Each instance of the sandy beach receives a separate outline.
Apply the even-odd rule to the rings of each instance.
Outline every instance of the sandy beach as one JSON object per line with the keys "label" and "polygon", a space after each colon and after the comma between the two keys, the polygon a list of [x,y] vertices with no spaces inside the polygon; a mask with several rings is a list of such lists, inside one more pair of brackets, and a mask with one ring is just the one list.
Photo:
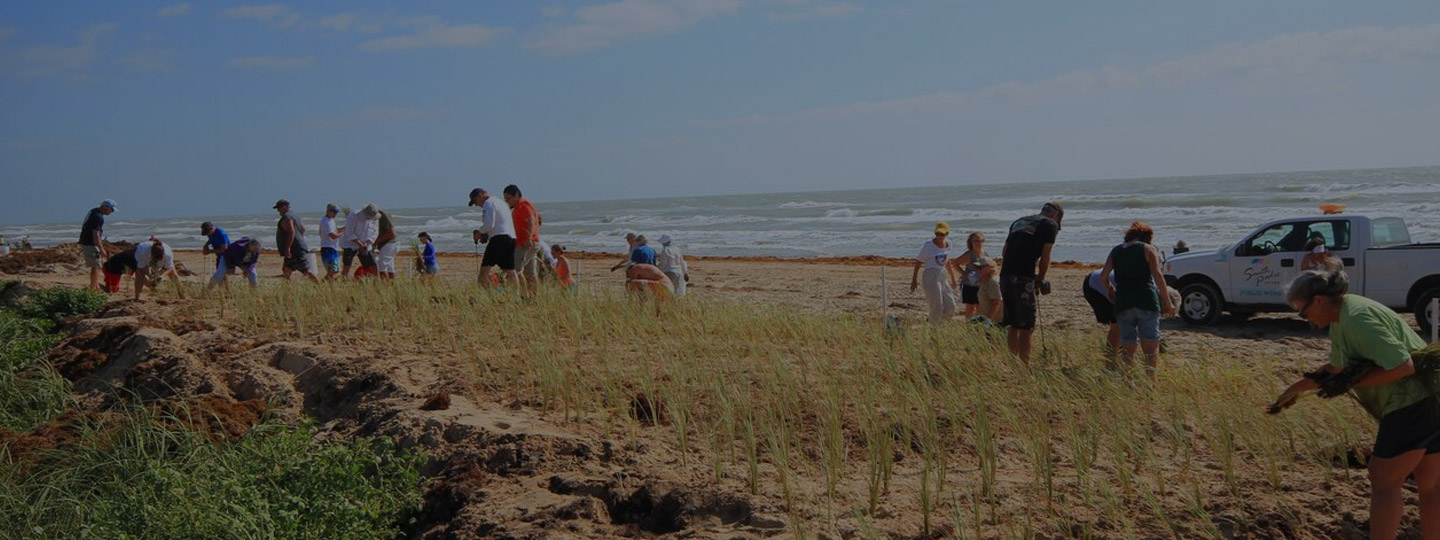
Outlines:
{"label": "sandy beach", "polygon": [[[243,293],[243,279],[231,300],[198,293],[212,261],[197,251],[179,251],[177,261],[195,274],[183,279],[200,298],[177,299],[167,290],[130,302],[130,279],[96,318],[68,323],[65,340],[50,356],[57,370],[76,381],[86,403],[101,403],[107,389],[126,388],[160,402],[205,398],[207,412],[240,434],[257,421],[256,408],[282,419],[312,418],[333,438],[380,434],[429,453],[426,473],[434,476],[416,536],[427,538],[896,538],[1012,538],[1028,529],[1034,538],[1130,538],[1169,534],[1242,538],[1359,538],[1363,529],[1364,471],[1340,467],[1326,472],[1298,466],[1266,469],[1256,442],[1214,431],[1198,417],[1168,428],[1165,411],[1141,412],[1133,419],[1065,421],[1065,408],[1038,413],[1058,430],[1099,429],[1132,421],[1145,425],[1157,453],[1136,465],[1151,503],[1138,493],[1117,495],[1109,514],[1088,496],[1070,431],[1053,433],[1055,481],[1062,485],[1060,500],[1037,492],[1033,440],[1004,435],[992,452],[994,495],[975,493],[974,475],[985,475],[986,451],[967,435],[947,440],[948,515],[932,525],[922,498],[929,466],[917,439],[896,439],[893,478],[875,510],[832,509],[818,464],[825,463],[823,418],[807,417],[795,429],[803,431],[792,458],[774,454],[773,439],[751,470],[700,435],[705,424],[688,427],[679,419],[711,417],[713,404],[680,414],[668,394],[644,392],[590,405],[578,392],[598,372],[550,373],[524,344],[536,335],[492,337],[456,334],[440,324],[398,323],[428,309],[423,303],[351,324],[349,307],[317,321],[271,324],[254,314],[307,311],[292,302],[324,302],[327,296],[355,297],[356,283],[296,284],[277,291],[280,257],[266,252],[261,263],[262,298]],[[978,347],[975,369],[1001,369],[989,377],[1041,384],[1089,371],[1104,336],[1079,291],[1089,265],[1062,262],[1051,272],[1055,292],[1042,298],[1037,350],[1053,349],[1036,371],[1022,372],[961,320],[927,330],[923,294],[909,291],[911,264],[907,260],[859,257],[818,260],[690,258],[694,310],[655,317],[653,333],[631,344],[625,337],[586,336],[600,329],[583,324],[558,332],[559,360],[613,373],[626,388],[693,378],[640,345],[664,339],[666,317],[732,326],[770,311],[806,322],[882,335],[885,314],[900,316],[907,340],[919,342],[960,334],[960,347]],[[1200,329],[1165,320],[1161,387],[1200,410],[1228,407],[1222,416],[1263,433],[1271,420],[1261,412],[1271,391],[1325,357],[1328,340],[1291,314],[1270,314]],[[0,279],[21,280],[29,287],[83,287],[88,278],[64,245],[43,257],[22,253],[23,268],[10,261]],[[614,254],[575,254],[582,289],[599,297],[622,288]],[[816,337],[816,350],[787,353],[786,365],[815,358],[837,370],[877,370],[876,360]],[[841,420],[849,454],[843,478],[863,479],[872,435],[863,429],[865,410],[850,410]],[[476,259],[470,254],[441,254],[442,278],[458,286],[475,279]],[[740,359],[756,354],[747,331],[704,338]],[[665,378],[643,384],[604,358],[618,353],[624,364],[656,365]],[[467,302],[548,313],[567,308],[511,304],[516,300],[479,293]],[[476,314],[481,328],[544,328],[544,322],[482,322],[497,315]],[[1198,388],[1187,382],[1199,372],[1223,380],[1231,387]],[[1134,384],[1102,377],[1107,392],[1134,392]],[[864,494],[865,482],[850,480],[839,485],[844,493]],[[1095,463],[1096,474],[1119,475],[1126,466]],[[1049,405],[1016,395],[1017,412]],[[749,377],[754,368],[738,362],[727,377]],[[1308,414],[1356,413],[1340,403]],[[430,328],[411,338],[391,324]],[[1204,451],[1172,443],[1171,439],[1204,441]],[[1353,428],[1334,435],[1344,440],[1365,439]],[[1118,523],[1134,504],[1150,510]],[[791,345],[778,340],[757,345],[788,351]],[[882,303],[881,269],[888,281],[888,303]],[[1224,394],[1241,389],[1247,397],[1237,402]],[[862,507],[864,497],[837,499]],[[678,430],[703,442],[675,437]],[[402,278],[396,288],[418,286]]]}

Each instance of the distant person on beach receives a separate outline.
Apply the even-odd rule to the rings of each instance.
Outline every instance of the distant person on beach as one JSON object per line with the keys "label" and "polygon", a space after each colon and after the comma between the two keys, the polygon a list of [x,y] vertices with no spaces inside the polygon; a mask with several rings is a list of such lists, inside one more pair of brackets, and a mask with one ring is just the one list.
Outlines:
{"label": "distant person on beach", "polygon": [[419,263],[419,267],[425,276],[434,276],[439,274],[439,267],[435,247],[433,241],[428,232],[420,232],[417,237],[421,244],[419,252],[417,256]]}
{"label": "distant person on beach", "polygon": [[254,287],[258,286],[258,278],[256,269],[262,250],[262,244],[260,240],[247,237],[242,238],[228,245],[225,251],[221,254],[220,263],[212,277],[209,288],[226,283],[228,275],[232,270],[239,270],[243,272],[250,285]]}
{"label": "distant person on beach", "polygon": [[360,268],[353,277],[374,273],[375,263],[372,247],[379,233],[377,218],[380,210],[373,204],[368,204],[362,208],[348,215],[340,242],[342,249],[343,265],[342,276],[352,277],[351,271],[352,263],[358,257]]}
{"label": "distant person on beach", "polygon": [[518,186],[511,184],[503,189],[502,195],[506,203],[511,208],[515,235],[515,263],[517,274],[525,287],[533,291],[538,284],[540,274],[539,267],[542,256],[539,245],[541,216],[530,201],[524,198]]}
{"label": "distant person on beach", "polygon": [[[1122,358],[1127,365],[1132,365],[1137,347],[1144,351],[1147,376],[1153,380],[1158,364],[1161,316],[1174,316],[1175,308],[1168,293],[1161,295],[1160,288],[1165,286],[1158,249],[1151,245],[1154,231],[1147,223],[1136,221],[1128,228],[1124,236],[1124,243],[1112,249],[1098,279],[1107,289],[1108,296],[1114,305],[1115,319],[1119,325]],[[1110,280],[1112,272],[1115,278],[1112,284]]]}
{"label": "distant person on beach", "polygon": [[119,291],[120,280],[123,275],[133,272],[135,276],[134,287],[134,299],[139,300],[144,287],[148,285],[155,288],[165,276],[169,276],[178,283],[179,278],[176,272],[173,257],[173,251],[160,241],[153,239],[137,244],[134,248],[116,254],[107,259],[103,266],[106,292],[114,293]]}
{"label": "distant person on beach", "polygon": [[949,232],[948,223],[940,222],[935,225],[933,238],[923,243],[918,254],[913,268],[910,289],[913,293],[920,284],[920,270],[924,270],[923,281],[924,289],[929,309],[928,323],[937,324],[943,322],[956,312],[953,292],[946,279],[945,273],[950,253],[950,245],[947,239]]}
{"label": "distant person on beach", "polygon": [[398,251],[397,237],[393,222],[389,213],[382,210],[378,212],[378,231],[374,246],[376,254],[376,271],[380,278],[393,279],[396,273],[396,265],[395,261]]}
{"label": "distant person on beach", "polygon": [[1174,246],[1172,254],[1177,255],[1188,253],[1190,249],[1187,243],[1183,240],[1178,240]]}
{"label": "distant person on beach", "polygon": [[327,204],[325,215],[320,219],[319,228],[321,251],[321,260],[326,272],[324,279],[328,281],[333,279],[337,274],[341,275],[341,251],[340,240],[343,235],[345,228],[336,226],[335,219],[341,210],[336,204]]}
{"label": "distant person on beach", "polygon": [[615,265],[610,269],[612,272],[623,267],[633,264],[633,258],[635,249],[639,246],[636,239],[640,237],[635,233],[631,232],[625,235],[625,239],[627,244],[627,251],[625,257],[625,259]]}
{"label": "distant person on beach", "polygon": [[978,297],[979,269],[975,263],[980,259],[986,257],[983,247],[986,238],[983,233],[977,231],[969,234],[966,241],[967,251],[953,261],[951,267],[961,275],[959,286],[961,302],[965,308],[964,317],[968,319],[983,314]]}
{"label": "distant person on beach", "polygon": [[101,287],[100,278],[103,270],[102,265],[109,257],[103,241],[103,230],[105,217],[116,211],[116,202],[110,199],[105,199],[99,206],[90,210],[83,223],[78,243],[81,247],[83,258],[90,271],[90,289],[105,292]]}
{"label": "distant person on beach", "polygon": [[212,222],[207,221],[202,223],[200,228],[202,236],[207,238],[206,242],[202,247],[202,254],[209,255],[213,254],[216,259],[215,264],[218,266],[223,253],[230,243],[229,235],[222,229],[214,225]]}
{"label": "distant person on beach", "polygon": [[642,296],[653,295],[658,300],[665,300],[674,297],[674,284],[658,266],[646,263],[637,263],[631,265],[626,271],[626,291]]}
{"label": "distant person on beach", "polygon": [[1096,322],[1107,326],[1107,342],[1112,353],[1118,353],[1121,349],[1121,340],[1120,329],[1116,316],[1115,306],[1110,298],[1109,292],[1115,280],[1113,272],[1108,279],[1111,283],[1111,287],[1102,284],[1101,278],[1103,267],[1090,272],[1084,279],[1082,286],[1082,295],[1092,309]]}
{"label": "distant person on beach", "polygon": [[514,283],[517,278],[515,255],[516,240],[513,218],[509,207],[505,204],[497,204],[487,191],[481,188],[475,188],[470,192],[469,206],[480,206],[482,211],[482,226],[479,230],[481,235],[480,242],[486,244],[480,272],[480,283],[490,283],[489,275],[497,265],[504,274],[504,281]]}
{"label": "distant person on beach", "polygon": [[1418,496],[1422,533],[1431,538],[1440,530],[1440,407],[1436,395],[1440,385],[1432,368],[1440,359],[1440,345],[1427,345],[1403,318],[1378,302],[1348,292],[1348,276],[1344,271],[1308,271],[1301,273],[1290,284],[1284,299],[1309,323],[1328,330],[1331,346],[1328,361],[1287,388],[1269,408],[1273,415],[1291,406],[1305,393],[1318,390],[1320,397],[1352,396],[1379,424],[1367,468],[1371,486],[1369,524],[1370,539],[1394,539],[1402,520],[1407,479],[1413,477]]}
{"label": "distant person on beach", "polygon": [[291,206],[288,200],[280,199],[273,207],[280,216],[277,226],[277,249],[283,259],[282,268],[282,273],[285,279],[290,279],[293,272],[299,271],[313,282],[317,282],[318,278],[314,275],[313,261],[308,251],[308,247],[304,239],[305,228],[302,223],[291,211]]}
{"label": "distant person on beach", "polygon": [[635,239],[635,245],[630,254],[630,264],[640,264],[655,265],[656,261],[656,253],[653,247],[649,246],[648,241],[645,235],[637,235]]}
{"label": "distant person on beach", "polygon": [[1051,253],[1063,219],[1064,209],[1058,202],[1048,202],[1042,206],[1040,214],[1024,217],[1011,224],[1002,252],[1004,263],[1000,276],[1002,289],[1004,318],[1002,324],[1007,327],[1007,343],[1010,351],[1028,365],[1030,358],[1032,333],[1035,328],[1038,308],[1037,294],[1048,294],[1051,288],[1046,278],[1051,260]]}
{"label": "distant person on beach", "polygon": [[551,247],[550,252],[553,257],[554,261],[553,265],[555,269],[557,278],[561,287],[566,290],[573,291],[577,289],[577,283],[571,269],[570,262],[566,255],[566,246],[557,244]]}
{"label": "distant person on beach", "polygon": [[688,279],[688,265],[678,247],[674,246],[672,236],[664,234],[657,239],[662,247],[657,257],[657,265],[670,279],[674,287],[676,297],[684,296],[686,292]]}
{"label": "distant person on beach", "polygon": [[1003,298],[1001,286],[998,277],[998,270],[993,259],[986,257],[980,257],[972,263],[978,268],[977,298],[978,302],[978,316],[984,317],[989,321],[1001,321],[1003,316]]}

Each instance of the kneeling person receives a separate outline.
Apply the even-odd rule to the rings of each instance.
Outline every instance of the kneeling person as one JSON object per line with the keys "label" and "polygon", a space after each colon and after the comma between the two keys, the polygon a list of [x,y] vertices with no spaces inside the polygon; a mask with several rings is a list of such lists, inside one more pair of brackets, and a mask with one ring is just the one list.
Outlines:
{"label": "kneeling person", "polygon": [[167,274],[178,281],[178,275],[175,270],[173,256],[168,247],[158,240],[150,240],[136,245],[134,248],[111,256],[103,265],[106,291],[112,293],[118,292],[120,279],[126,272],[133,272],[135,276],[134,298],[139,301],[142,289],[148,284],[154,287]]}
{"label": "kneeling person", "polygon": [[211,281],[211,286],[225,283],[230,269],[241,269],[252,287],[259,285],[256,268],[262,249],[261,240],[243,237],[241,239],[230,244],[221,256],[219,265]]}

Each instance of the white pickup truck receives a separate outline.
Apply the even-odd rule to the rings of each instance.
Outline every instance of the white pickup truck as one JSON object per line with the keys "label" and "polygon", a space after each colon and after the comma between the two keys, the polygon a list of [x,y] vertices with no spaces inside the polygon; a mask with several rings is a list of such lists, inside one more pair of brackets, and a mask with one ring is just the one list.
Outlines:
{"label": "white pickup truck", "polygon": [[1278,220],[1263,225],[1234,244],[1217,250],[1191,252],[1169,257],[1164,264],[1164,274],[1169,285],[1178,289],[1182,297],[1179,313],[1186,322],[1199,325],[1213,325],[1225,311],[1244,316],[1254,312],[1292,310],[1284,301],[1285,288],[1298,273],[1305,243],[1313,235],[1323,236],[1328,251],[1341,259],[1348,274],[1351,292],[1361,294],[1401,312],[1413,312],[1425,335],[1430,334],[1431,316],[1427,311],[1432,299],[1440,297],[1440,243],[1412,244],[1406,224],[1400,218],[1388,217],[1371,218],[1358,215],[1332,214]]}

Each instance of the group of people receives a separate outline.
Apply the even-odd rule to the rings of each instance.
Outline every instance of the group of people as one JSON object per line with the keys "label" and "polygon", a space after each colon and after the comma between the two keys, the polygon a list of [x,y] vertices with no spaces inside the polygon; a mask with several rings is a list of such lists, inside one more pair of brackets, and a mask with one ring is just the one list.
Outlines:
{"label": "group of people", "polygon": [[[30,242],[29,235],[24,235],[20,239],[13,248],[14,250],[21,251],[33,249]],[[12,245],[6,242],[6,238],[2,235],[0,235],[0,257],[7,256],[12,252]]]}
{"label": "group of people", "polygon": [[688,264],[678,247],[674,245],[672,236],[665,234],[661,235],[657,240],[661,247],[658,252],[651,246],[646,236],[631,232],[625,236],[628,247],[626,258],[610,268],[612,272],[622,268],[626,269],[626,290],[641,293],[651,292],[662,297],[676,297],[685,295],[690,278]]}

